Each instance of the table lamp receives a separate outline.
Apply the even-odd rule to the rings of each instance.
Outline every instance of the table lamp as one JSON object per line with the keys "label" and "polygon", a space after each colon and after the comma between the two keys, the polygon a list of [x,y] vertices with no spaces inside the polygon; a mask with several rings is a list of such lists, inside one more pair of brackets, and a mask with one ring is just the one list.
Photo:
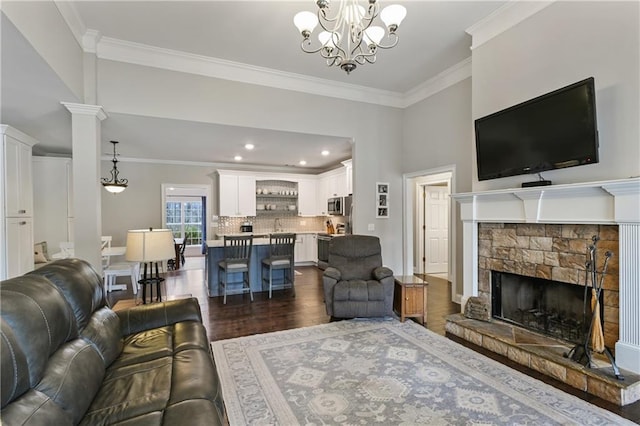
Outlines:
{"label": "table lamp", "polygon": [[[143,303],[146,303],[146,285],[151,284],[150,295],[152,301],[153,299],[153,284],[156,283],[157,293],[156,300],[161,302],[161,296],[160,283],[165,280],[159,276],[157,263],[173,258],[175,253],[173,234],[170,229],[150,229],[128,230],[127,235],[126,252],[125,256],[127,261],[140,262],[144,264],[143,278],[139,282],[142,286],[142,293]],[[152,268],[155,263],[155,277]],[[147,266],[149,266],[149,278],[147,275]]]}

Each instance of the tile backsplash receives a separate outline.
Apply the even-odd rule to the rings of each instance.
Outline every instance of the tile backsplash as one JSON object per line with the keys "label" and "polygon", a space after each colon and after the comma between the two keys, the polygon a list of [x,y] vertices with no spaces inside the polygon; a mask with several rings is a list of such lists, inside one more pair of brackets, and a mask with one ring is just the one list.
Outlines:
{"label": "tile backsplash", "polygon": [[221,235],[234,233],[238,233],[242,224],[247,221],[253,224],[253,229],[254,233],[268,233],[274,231],[276,218],[278,218],[281,229],[288,232],[308,232],[317,231],[326,232],[326,221],[331,220],[334,226],[340,223],[344,223],[346,218],[341,216],[332,216],[329,218],[320,216],[312,217],[289,216],[264,218],[252,217],[236,217],[220,216],[218,222],[218,226],[213,228],[214,234]]}

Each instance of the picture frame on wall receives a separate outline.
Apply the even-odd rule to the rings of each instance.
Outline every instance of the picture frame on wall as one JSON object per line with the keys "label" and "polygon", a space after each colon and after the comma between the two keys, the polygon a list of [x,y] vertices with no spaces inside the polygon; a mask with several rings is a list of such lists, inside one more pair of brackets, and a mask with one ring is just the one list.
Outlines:
{"label": "picture frame on wall", "polygon": [[376,182],[376,218],[389,218],[389,198],[388,200],[389,192],[389,183],[381,182]]}

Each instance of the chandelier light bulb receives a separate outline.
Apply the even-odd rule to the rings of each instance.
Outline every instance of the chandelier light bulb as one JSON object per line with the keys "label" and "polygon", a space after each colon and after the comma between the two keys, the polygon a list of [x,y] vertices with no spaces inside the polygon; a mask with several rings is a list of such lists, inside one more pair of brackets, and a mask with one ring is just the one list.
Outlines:
{"label": "chandelier light bulb", "polygon": [[365,10],[362,6],[355,4],[347,6],[344,10],[344,16],[345,20],[349,25],[354,26],[360,26],[361,22],[365,15]]}
{"label": "chandelier light bulb", "polygon": [[372,26],[364,31],[364,38],[367,45],[373,45],[371,44],[379,45],[383,37],[384,37],[385,31],[382,27],[378,26]]}
{"label": "chandelier light bulb", "polygon": [[336,47],[335,41],[339,42],[341,36],[337,33],[331,33],[326,31],[322,31],[324,32],[319,33],[318,38],[320,42],[323,46],[327,48],[332,49]]}
{"label": "chandelier light bulb", "polygon": [[294,17],[294,24],[298,29],[301,34],[306,38],[308,38],[318,24],[318,18],[314,13],[306,11],[298,12]]}
{"label": "chandelier light bulb", "polygon": [[386,7],[382,10],[380,14],[380,18],[385,24],[390,31],[395,31],[400,25],[402,21],[406,15],[406,8],[400,5],[391,5]]}

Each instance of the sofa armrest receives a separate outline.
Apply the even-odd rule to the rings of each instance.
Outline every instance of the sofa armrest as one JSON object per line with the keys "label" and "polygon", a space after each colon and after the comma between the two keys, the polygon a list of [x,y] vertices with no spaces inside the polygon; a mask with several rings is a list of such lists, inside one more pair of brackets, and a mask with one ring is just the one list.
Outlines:
{"label": "sofa armrest", "polygon": [[323,273],[323,277],[331,278],[332,279],[336,281],[340,281],[341,279],[341,272],[336,268],[332,267],[328,267]]}
{"label": "sofa armrest", "polygon": [[373,272],[373,276],[376,280],[381,281],[385,278],[393,276],[393,273],[391,269],[387,267],[377,267],[379,268],[375,268]]}
{"label": "sofa armrest", "polygon": [[202,323],[202,317],[200,308],[197,299],[191,298],[174,300],[170,301],[137,306],[126,310],[116,312],[120,320],[121,335],[125,336],[142,331],[169,325],[184,321],[196,321]]}

